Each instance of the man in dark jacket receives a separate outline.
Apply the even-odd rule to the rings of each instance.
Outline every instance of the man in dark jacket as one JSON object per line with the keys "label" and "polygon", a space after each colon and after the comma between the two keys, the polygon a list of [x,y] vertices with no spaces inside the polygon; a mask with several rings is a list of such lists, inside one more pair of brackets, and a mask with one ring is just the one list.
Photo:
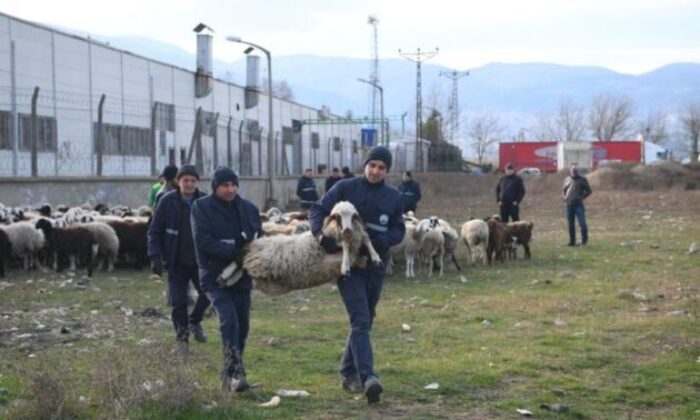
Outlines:
{"label": "man in dark jacket", "polygon": [[500,208],[500,214],[503,223],[507,223],[511,217],[513,221],[519,221],[519,205],[525,195],[525,190],[522,178],[515,174],[515,168],[512,163],[508,163],[505,169],[505,175],[499,181],[496,189],[497,201]]}
{"label": "man in dark jacket", "polygon": [[178,186],[178,181],[177,177],[178,171],[178,167],[175,165],[167,165],[163,170],[160,177],[163,181],[162,187],[160,189],[156,194],[155,201],[153,207],[157,206],[161,198],[167,193],[177,188]]}
{"label": "man in dark jacket", "polygon": [[340,170],[336,167],[334,167],[331,172],[331,175],[326,179],[325,184],[325,192],[328,192],[338,181],[342,179],[340,175]]}
{"label": "man in dark jacket", "polygon": [[412,175],[410,171],[405,171],[402,176],[403,183],[397,188],[401,194],[403,202],[403,209],[404,213],[410,211],[416,212],[417,204],[422,199],[420,184],[412,179]]}
{"label": "man in dark jacket", "polygon": [[[167,270],[168,299],[172,309],[171,317],[175,330],[178,348],[181,353],[186,354],[188,350],[189,333],[192,332],[196,341],[207,342],[207,337],[202,328],[201,323],[205,311],[209,305],[209,301],[200,286],[190,220],[192,203],[206,195],[197,189],[199,175],[194,165],[183,165],[177,175],[179,187],[163,195],[159,202],[148,230],[148,254],[151,259],[153,273],[161,276],[163,269],[163,261]],[[188,316],[188,297],[190,280],[198,293],[198,297],[192,311]]]}
{"label": "man in dark jacket", "polygon": [[313,203],[317,201],[319,197],[317,191],[315,182],[312,177],[314,172],[310,168],[305,170],[305,172],[303,176],[299,178],[296,193],[300,200],[300,205],[302,209],[309,209]]}
{"label": "man in dark jacket", "polygon": [[226,266],[235,260],[240,266],[244,256],[244,245],[258,236],[262,229],[259,211],[256,206],[238,195],[238,177],[231,169],[223,167],[216,170],[212,179],[212,194],[194,203],[192,214],[192,227],[202,288],[209,298],[219,317],[221,338],[223,349],[222,389],[228,391],[233,390],[240,392],[249,388],[243,363],[245,343],[249,330],[252,280],[247,273],[234,285],[228,286],[218,283],[217,278]]}
{"label": "man in dark jacket", "polygon": [[[385,178],[392,163],[391,152],[386,147],[376,146],[370,150],[366,158],[364,176],[341,181],[312,206],[309,215],[313,235],[319,238],[322,246],[327,253],[339,252],[340,248],[334,240],[320,235],[324,218],[329,215],[334,205],[340,201],[348,201],[354,205],[365,224],[373,246],[380,255],[384,264],[387,261],[390,247],[401,242],[405,233],[402,211],[401,196],[395,188],[385,184]],[[340,371],[343,388],[350,391],[364,392],[368,402],[377,402],[383,389],[374,369],[370,333],[381,291],[385,272],[385,265],[375,266],[369,263],[365,268],[352,268],[349,275],[338,280],[338,288],[349,316],[350,328],[346,343]]]}
{"label": "man in dark jacket", "polygon": [[353,178],[354,176],[355,175],[351,172],[349,167],[348,166],[344,166],[342,169],[342,178],[345,179]]}
{"label": "man in dark jacket", "polygon": [[588,241],[588,231],[585,214],[584,200],[593,192],[587,180],[584,176],[580,175],[576,164],[571,164],[570,169],[570,175],[565,179],[562,192],[562,196],[566,204],[566,210],[569,234],[569,241],[568,246],[577,246],[576,241],[575,218],[577,218],[580,226],[582,240],[581,245],[586,245]]}

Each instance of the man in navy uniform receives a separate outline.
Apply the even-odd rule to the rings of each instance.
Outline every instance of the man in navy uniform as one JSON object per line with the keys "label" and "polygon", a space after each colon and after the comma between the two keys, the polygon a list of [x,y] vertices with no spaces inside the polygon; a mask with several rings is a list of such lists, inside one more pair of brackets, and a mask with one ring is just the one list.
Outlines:
{"label": "man in navy uniform", "polygon": [[219,283],[217,279],[222,270],[234,260],[241,266],[244,255],[244,245],[258,236],[261,231],[261,221],[258,207],[238,195],[238,177],[230,168],[222,167],[216,170],[212,179],[212,194],[195,202],[192,212],[192,227],[202,288],[216,310],[219,318],[221,339],[223,347],[222,389],[226,391],[234,390],[240,392],[249,388],[243,363],[245,343],[249,330],[252,280],[246,272],[239,281],[231,286]]}
{"label": "man in navy uniform", "polygon": [[403,181],[398,188],[403,200],[403,209],[404,213],[410,211],[416,212],[417,204],[422,199],[420,184],[412,179],[412,175],[410,171],[405,171],[402,176]]}
{"label": "man in navy uniform", "polygon": [[[168,301],[172,308],[171,318],[175,329],[178,351],[185,356],[188,351],[189,335],[191,331],[196,341],[206,343],[207,337],[202,328],[201,323],[204,313],[210,302],[201,290],[190,221],[190,215],[193,202],[207,195],[198,190],[199,175],[194,165],[185,164],[176,174],[177,187],[163,195],[160,200],[148,230],[148,254],[152,262],[152,272],[160,276],[163,271],[163,261],[167,270]],[[198,297],[191,313],[188,315],[189,284],[191,281],[198,293]]]}
{"label": "man in navy uniform", "polygon": [[298,181],[296,194],[300,199],[300,205],[302,209],[309,209],[314,202],[318,200],[319,196],[317,191],[315,182],[312,177],[314,172],[309,168],[305,170],[304,176],[300,177]]}
{"label": "man in navy uniform", "polygon": [[331,172],[331,175],[326,179],[325,184],[325,192],[328,192],[338,181],[342,179],[340,175],[340,170],[336,167],[334,167]]}
{"label": "man in navy uniform", "polygon": [[[405,232],[405,226],[403,221],[401,196],[395,188],[386,184],[385,179],[392,163],[392,154],[386,147],[376,146],[369,151],[364,166],[364,176],[341,180],[319,201],[312,206],[309,216],[314,236],[318,237],[322,246],[327,253],[335,253],[341,249],[333,239],[320,235],[324,218],[329,215],[334,205],[340,201],[348,201],[354,205],[365,224],[373,246],[386,264],[389,248],[401,242]],[[352,268],[349,275],[339,279],[337,285],[349,317],[350,329],[342,359],[340,372],[343,388],[350,391],[363,392],[370,403],[379,401],[383,388],[374,369],[370,332],[382,288],[385,271],[385,265],[376,266],[369,263],[365,268]]]}

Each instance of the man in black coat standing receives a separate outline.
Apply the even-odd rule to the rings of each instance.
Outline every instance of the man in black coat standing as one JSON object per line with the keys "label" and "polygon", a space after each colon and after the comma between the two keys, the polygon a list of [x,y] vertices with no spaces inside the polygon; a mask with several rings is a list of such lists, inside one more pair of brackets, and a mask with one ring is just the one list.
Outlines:
{"label": "man in black coat standing", "polygon": [[515,168],[512,163],[508,163],[505,169],[505,175],[499,181],[496,189],[497,201],[500,208],[500,214],[503,223],[507,223],[510,217],[514,221],[519,221],[519,205],[525,195],[525,188],[522,178],[515,174]]}
{"label": "man in black coat standing", "polygon": [[402,178],[403,181],[398,189],[401,194],[403,205],[403,213],[410,211],[416,212],[418,202],[421,200],[422,196],[420,186],[420,184],[412,179],[412,175],[410,171],[404,171]]}
{"label": "man in black coat standing", "polygon": [[296,193],[300,200],[300,205],[302,209],[308,210],[314,202],[316,202],[319,198],[315,182],[313,178],[313,170],[309,168],[305,170],[304,175],[300,177],[298,181]]}

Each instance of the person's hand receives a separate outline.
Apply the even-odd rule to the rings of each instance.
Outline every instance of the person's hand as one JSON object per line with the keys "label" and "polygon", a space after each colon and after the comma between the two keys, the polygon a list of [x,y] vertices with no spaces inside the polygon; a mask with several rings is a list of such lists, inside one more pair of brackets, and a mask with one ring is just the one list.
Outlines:
{"label": "person's hand", "polygon": [[321,246],[327,254],[333,254],[342,251],[342,247],[338,245],[335,239],[322,235],[319,237],[319,242]]}
{"label": "person's hand", "polygon": [[162,262],[160,258],[157,258],[152,260],[151,270],[153,275],[162,276],[163,270],[163,266]]}

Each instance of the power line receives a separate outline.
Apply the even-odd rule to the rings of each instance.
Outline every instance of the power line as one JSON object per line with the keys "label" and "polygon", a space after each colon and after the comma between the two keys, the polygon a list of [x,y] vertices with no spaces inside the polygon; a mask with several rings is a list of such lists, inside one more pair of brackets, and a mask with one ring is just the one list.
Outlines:
{"label": "power line", "polygon": [[436,47],[434,51],[426,52],[421,52],[419,47],[416,52],[402,52],[400,48],[398,51],[400,56],[408,60],[416,62],[417,66],[416,87],[416,140],[417,168],[422,171],[424,169],[423,164],[422,147],[419,140],[422,138],[422,95],[421,66],[422,62],[434,57],[438,54],[439,48]]}
{"label": "power line", "polygon": [[449,105],[450,117],[450,143],[453,143],[455,139],[455,135],[459,135],[459,119],[460,115],[459,108],[459,99],[458,82],[460,78],[469,75],[469,71],[459,71],[454,70],[447,72],[443,70],[438,75],[446,77],[452,81],[452,86],[451,97]]}

